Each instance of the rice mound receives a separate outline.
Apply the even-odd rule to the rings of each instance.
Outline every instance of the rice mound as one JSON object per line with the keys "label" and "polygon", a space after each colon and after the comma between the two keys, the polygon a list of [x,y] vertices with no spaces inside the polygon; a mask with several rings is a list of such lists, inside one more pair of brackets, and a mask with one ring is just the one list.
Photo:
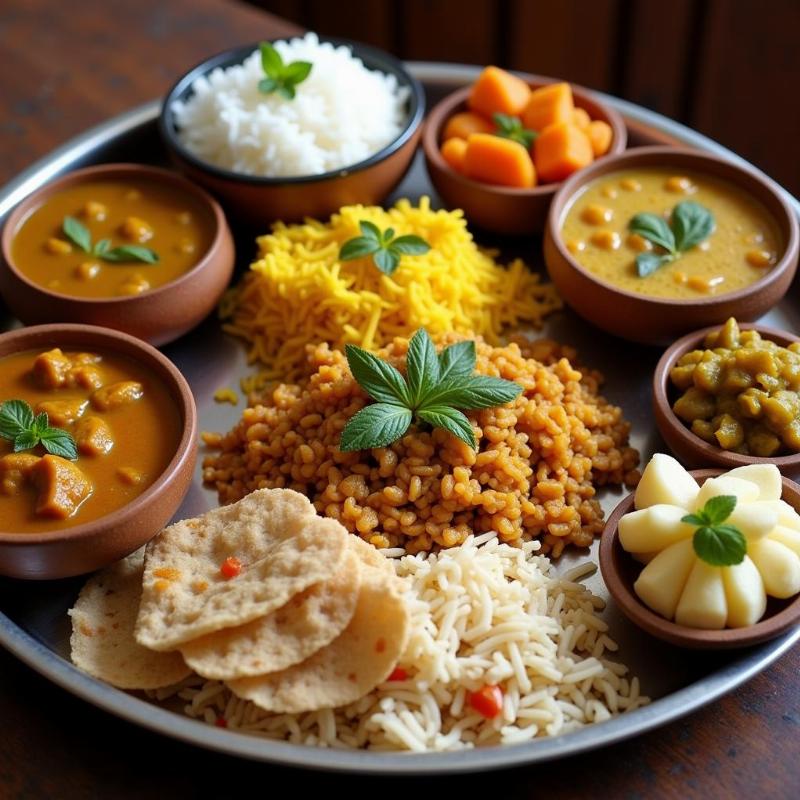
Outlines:
{"label": "rice mound", "polygon": [[[271,234],[258,238],[260,254],[241,283],[224,298],[221,309],[225,330],[250,343],[249,360],[264,366],[256,378],[243,382],[247,390],[274,378],[290,382],[309,372],[305,346],[310,342],[324,341],[341,350],[349,342],[371,350],[388,345],[394,338],[424,326],[431,335],[451,331],[482,336],[491,343],[497,343],[504,328],[526,324],[540,328],[545,316],[563,305],[553,285],[543,283],[519,258],[503,268],[496,260],[497,252],[479,249],[468,229],[462,211],[431,210],[429,198],[423,196],[416,207],[403,198],[391,209],[357,205],[343,207],[325,223],[309,219],[303,224],[275,223]],[[382,230],[393,228],[397,235],[417,234],[432,247],[425,255],[404,257],[392,276],[381,273],[368,258],[340,262],[338,256],[342,244],[360,234],[360,220],[370,220]]]}
{"label": "rice mound", "polygon": [[[628,446],[629,427],[620,410],[597,393],[603,376],[574,368],[575,352],[547,340],[515,342],[496,348],[478,339],[476,372],[518,382],[524,393],[504,407],[467,412],[479,443],[476,451],[442,429],[413,429],[390,447],[356,452],[340,452],[338,443],[345,423],[371,400],[352,377],[343,354],[324,345],[308,348],[312,376],[295,384],[283,384],[264,394],[227,435],[205,434],[205,442],[220,449],[204,460],[204,480],[217,489],[221,504],[230,503],[262,487],[287,487],[308,496],[319,513],[331,517],[378,548],[402,546],[410,553],[460,544],[471,533],[496,532],[504,541],[517,542],[541,537],[543,550],[557,557],[569,543],[586,548],[603,529],[603,512],[595,497],[596,485],[638,482],[638,452]],[[404,372],[408,340],[399,337],[378,353]],[[463,337],[450,334],[433,338],[440,348]]]}
{"label": "rice mound", "polygon": [[265,77],[258,49],[241,64],[215,70],[193,82],[191,96],[185,101],[176,101],[172,107],[181,141],[195,156],[214,165],[248,175],[271,177],[314,175],[353,165],[369,157],[393,141],[401,132],[407,119],[408,88],[398,86],[395,76],[367,69],[348,47],[322,43],[314,33],[308,33],[304,37],[273,43],[286,64],[296,60],[312,62],[310,76],[297,86],[295,99],[288,101],[276,93],[266,95],[258,90],[258,83]]}
{"label": "rice mound", "polygon": [[[593,570],[589,563],[558,577],[547,559],[537,554],[538,541],[515,547],[501,543],[492,533],[469,538],[459,547],[430,554],[405,555],[395,561],[398,574],[406,584],[410,607],[410,637],[398,664],[407,676],[385,682],[367,695],[346,707],[299,714],[271,714],[233,695],[222,683],[193,677],[173,688],[148,693],[158,701],[177,694],[189,716],[243,732],[298,744],[377,750],[444,751],[491,745],[511,744],[566,733],[649,703],[640,693],[638,677],[627,678],[628,667],[609,659],[606,652],[618,650],[598,612],[605,603],[577,581]],[[487,685],[499,685],[503,692],[503,711],[493,719],[482,717],[470,705],[470,694]]]}

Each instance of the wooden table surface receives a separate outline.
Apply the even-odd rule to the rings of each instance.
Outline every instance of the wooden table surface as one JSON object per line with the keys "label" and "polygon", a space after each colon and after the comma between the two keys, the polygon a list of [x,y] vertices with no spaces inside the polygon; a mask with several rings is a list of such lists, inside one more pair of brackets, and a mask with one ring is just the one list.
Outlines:
{"label": "wooden table surface", "polygon": [[[0,184],[74,134],[130,107],[163,94],[176,76],[211,53],[249,41],[292,33],[293,25],[242,4],[217,0],[87,0],[77,3],[60,0],[1,0],[0,11]],[[800,794],[800,647],[796,647],[772,667],[730,695],[691,716],[633,740],[549,765],[478,776],[395,780],[413,793],[477,789],[511,798],[540,794],[553,800],[566,797],[789,798]],[[174,798],[201,796],[241,797],[244,787],[271,786],[298,773],[209,753],[135,727],[70,696],[0,649],[0,798],[135,798],[147,795]],[[305,773],[301,784],[304,794],[315,790],[386,791],[388,780]]]}

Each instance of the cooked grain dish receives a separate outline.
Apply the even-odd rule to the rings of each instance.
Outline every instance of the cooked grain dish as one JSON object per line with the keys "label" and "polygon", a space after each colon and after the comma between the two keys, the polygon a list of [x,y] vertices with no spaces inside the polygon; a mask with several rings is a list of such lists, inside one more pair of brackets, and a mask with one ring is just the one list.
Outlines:
{"label": "cooked grain dish", "polygon": [[[376,689],[350,705],[300,714],[271,714],[232,694],[223,682],[193,677],[177,686],[149,693],[156,700],[177,696],[186,714],[213,725],[298,744],[375,750],[448,751],[489,745],[512,744],[569,732],[637,708],[650,701],[640,693],[639,680],[621,663],[607,657],[618,648],[599,614],[605,603],[578,582],[593,570],[588,563],[558,577],[547,559],[538,556],[539,541],[512,548],[490,534],[470,538],[460,547],[430,554],[405,555],[395,550],[397,572],[406,587],[411,617],[411,635],[396,670]],[[486,688],[497,694],[498,705],[488,706],[480,699]]]}
{"label": "cooked grain dish", "polygon": [[[296,384],[280,384],[265,392],[229,433],[205,435],[206,443],[220,449],[204,461],[204,480],[217,489],[221,503],[232,503],[257,488],[289,487],[307,495],[321,513],[339,520],[347,529],[380,548],[401,546],[410,553],[462,544],[471,533],[496,532],[505,543],[541,538],[543,551],[557,557],[568,544],[586,547],[603,528],[603,513],[595,497],[596,486],[637,482],[638,453],[628,446],[629,426],[619,409],[597,394],[602,376],[574,368],[575,353],[548,340],[515,342],[496,348],[478,339],[476,373],[519,382],[524,392],[507,406],[468,413],[479,446],[474,450],[445,431],[415,428],[389,447],[357,452],[341,452],[338,443],[344,424],[370,400],[350,374],[344,354],[323,344],[307,349],[312,376]],[[403,371],[408,340],[397,338],[377,353]],[[460,340],[454,333],[433,337],[439,347]]]}

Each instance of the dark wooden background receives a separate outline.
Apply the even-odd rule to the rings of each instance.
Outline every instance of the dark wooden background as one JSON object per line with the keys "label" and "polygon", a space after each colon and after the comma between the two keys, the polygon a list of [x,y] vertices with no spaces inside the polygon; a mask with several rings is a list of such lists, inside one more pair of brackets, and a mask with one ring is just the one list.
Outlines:
{"label": "dark wooden background", "polygon": [[796,195],[800,193],[800,43],[800,0],[343,0],[250,0],[251,3],[320,33],[369,42],[407,59],[490,64],[561,78],[617,95],[679,120],[721,142],[763,169]]}

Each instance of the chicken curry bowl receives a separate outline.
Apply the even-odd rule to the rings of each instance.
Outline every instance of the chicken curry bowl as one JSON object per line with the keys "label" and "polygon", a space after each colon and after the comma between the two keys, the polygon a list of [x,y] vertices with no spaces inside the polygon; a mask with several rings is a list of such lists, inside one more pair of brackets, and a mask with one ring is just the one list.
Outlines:
{"label": "chicken curry bowl", "polygon": [[147,490],[161,475],[177,451],[182,426],[181,414],[167,387],[148,367],[123,355],[100,349],[85,351],[54,348],[47,350],[27,350],[0,358],[0,529],[17,534],[49,532],[93,521],[123,507]]}

